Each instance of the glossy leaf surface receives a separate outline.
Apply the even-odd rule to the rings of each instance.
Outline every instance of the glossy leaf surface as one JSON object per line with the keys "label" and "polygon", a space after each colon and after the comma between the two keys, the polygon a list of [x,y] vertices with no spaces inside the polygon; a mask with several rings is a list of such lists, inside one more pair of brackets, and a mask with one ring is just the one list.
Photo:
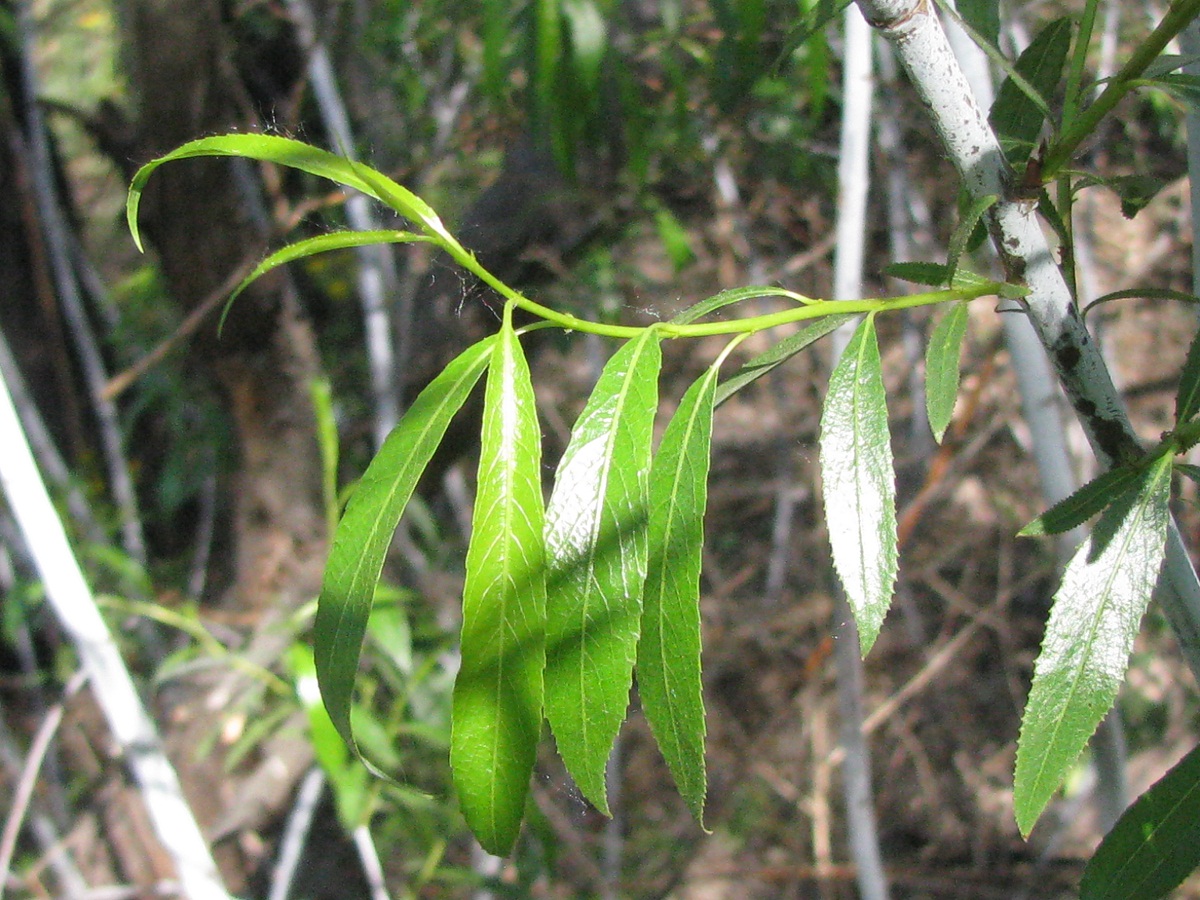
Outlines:
{"label": "glossy leaf surface", "polygon": [[1081,525],[1126,492],[1138,482],[1141,472],[1129,466],[1122,466],[1106,472],[1081,487],[1032,521],[1018,533],[1022,536],[1036,536],[1065,533]]}
{"label": "glossy leaf surface", "polygon": [[487,338],[462,353],[420,394],[381,447],[361,479],[334,534],[314,625],[314,656],[321,693],[337,731],[353,746],[350,707],[363,639],[387,549],[413,490],[452,420],[487,366],[495,338]]}
{"label": "glossy leaf surface", "polygon": [[1014,797],[1017,822],[1022,833],[1027,835],[1097,726],[1112,705],[1126,669],[1133,642],[1162,565],[1168,525],[1171,459],[1166,455],[1143,473],[1136,484],[1104,511],[1092,534],[1069,563],[1052,608],[1023,719],[1017,754]]}
{"label": "glossy leaf surface", "polygon": [[607,815],[605,769],[615,736],[626,713],[640,627],[642,592],[647,570],[648,480],[661,353],[657,334],[650,330],[625,344],[608,362],[574,430],[558,469],[547,511],[546,546],[548,568],[546,710],[560,754],[584,796]]}
{"label": "glossy leaf surface", "polygon": [[1104,839],[1085,869],[1080,886],[1081,900],[1151,900],[1165,896],[1182,882],[1200,863],[1200,746],[1190,752],[1131,806]]}
{"label": "glossy leaf surface", "polygon": [[865,655],[873,644],[889,606],[897,570],[897,543],[894,476],[886,402],[873,315],[863,318],[832,373],[821,419],[820,462],[824,485],[824,505],[834,562],[858,626],[861,652]]}
{"label": "glossy leaf surface", "polygon": [[460,670],[454,687],[451,759],[454,781],[465,818],[483,847],[495,855],[506,855],[517,838],[542,724],[545,616],[544,519],[540,476],[541,440],[529,370],[508,313],[492,352],[485,397],[476,498],[464,588]]}
{"label": "glossy leaf surface", "polygon": [[965,336],[968,317],[967,303],[959,302],[952,305],[931,333],[926,355],[926,403],[929,422],[937,443],[941,443],[954,411],[959,386],[961,346]]}
{"label": "glossy leaf surface", "polygon": [[700,575],[714,404],[718,372],[715,364],[688,389],[665,431],[650,473],[649,566],[645,589],[641,639],[638,647],[637,676],[642,708],[682,796],[697,821],[702,823],[707,780],[704,755],[705,721],[701,676]]}

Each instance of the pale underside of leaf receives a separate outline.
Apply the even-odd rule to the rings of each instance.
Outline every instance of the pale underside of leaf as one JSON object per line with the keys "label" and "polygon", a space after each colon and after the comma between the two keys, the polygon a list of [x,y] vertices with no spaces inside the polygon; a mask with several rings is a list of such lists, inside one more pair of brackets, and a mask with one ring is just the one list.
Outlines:
{"label": "pale underside of leaf", "polygon": [[454,688],[451,764],[462,811],[476,836],[488,851],[501,856],[509,852],[518,834],[542,723],[545,610],[545,575],[542,545],[544,522],[540,475],[540,436],[530,375],[508,315],[490,364],[483,419],[476,503],[464,585],[461,664]]}
{"label": "pale underside of leaf", "polygon": [[890,604],[897,568],[897,549],[894,476],[886,404],[878,346],[872,316],[868,316],[860,323],[832,374],[821,420],[820,459],[824,488],[824,505],[834,561],[859,629],[861,651],[866,654],[874,642]]}
{"label": "pale underside of leaf", "polygon": [[1099,723],[1111,707],[1124,674],[1139,624],[1156,582],[1164,555],[1169,513],[1171,458],[1163,457],[1144,473],[1138,484],[1105,511],[1092,534],[1069,563],[1052,607],[1023,720],[1017,755],[1014,802],[1019,828],[1027,835]]}
{"label": "pale underside of leaf", "polygon": [[559,752],[582,793],[602,812],[608,813],[604,772],[611,747],[627,709],[640,625],[642,591],[646,575],[648,476],[661,353],[658,336],[651,330],[623,346],[606,366],[579,420],[557,471],[555,485],[547,509],[546,546],[548,570],[546,709]]}

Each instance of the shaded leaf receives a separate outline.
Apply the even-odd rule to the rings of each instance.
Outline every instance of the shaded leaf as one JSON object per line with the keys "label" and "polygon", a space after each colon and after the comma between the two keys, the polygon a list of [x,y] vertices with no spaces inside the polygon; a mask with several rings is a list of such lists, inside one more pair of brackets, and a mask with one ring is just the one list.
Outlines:
{"label": "shaded leaf", "polygon": [[1023,835],[1027,835],[1099,723],[1111,707],[1124,674],[1139,624],[1156,582],[1164,556],[1169,514],[1171,458],[1165,454],[1104,512],[1091,535],[1069,563],[1051,611],[1022,724],[1017,753],[1014,798],[1017,823]]}
{"label": "shaded leaf", "polygon": [[1080,886],[1081,900],[1155,900],[1166,895],[1183,881],[1200,863],[1200,747],[1196,747],[1136,801],[1122,816],[1104,839],[1085,869]]}
{"label": "shaded leaf", "polygon": [[1073,26],[1069,17],[1062,17],[1044,27],[1020,56],[1015,65],[1015,71],[1025,78],[1037,95],[1032,96],[1011,77],[1004,79],[991,110],[989,118],[999,137],[1011,164],[1021,170],[1038,138],[1048,110],[1047,98],[1052,96],[1060,80],[1071,41]]}
{"label": "shaded leaf", "polygon": [[984,213],[998,202],[999,198],[996,194],[971,198],[952,234],[948,249],[946,282],[953,284],[957,275],[958,263],[963,252],[969,248],[976,249],[986,238],[986,230],[983,220]]}
{"label": "shaded leaf", "polygon": [[680,792],[693,816],[702,824],[706,789],[704,749],[705,725],[701,678],[700,574],[714,404],[719,360],[688,389],[665,431],[650,472],[649,566],[645,589],[641,639],[638,648],[637,675],[642,708]]}
{"label": "shaded leaf", "polygon": [[1175,415],[1176,425],[1182,425],[1191,420],[1200,410],[1200,332],[1198,332],[1190,345],[1180,379],[1175,402]]}
{"label": "shaded leaf", "polygon": [[717,387],[716,404],[720,405],[736,392],[765,375],[818,340],[831,333],[843,324],[856,318],[851,314],[837,314],[818,319],[747,362],[732,376]]}
{"label": "shaded leaf", "polygon": [[861,650],[865,656],[873,644],[890,604],[897,568],[897,545],[894,477],[886,403],[873,315],[867,315],[859,325],[831,375],[821,420],[820,461],[824,487],[824,506],[834,561],[859,629]]}
{"label": "shaded leaf", "polygon": [[1142,471],[1130,466],[1121,466],[1108,471],[1082,486],[1033,520],[1020,531],[1018,535],[1026,537],[1065,533],[1081,525],[1123,495],[1137,483]]}
{"label": "shaded leaf", "polygon": [[542,724],[545,619],[544,518],[540,475],[541,439],[529,370],[511,322],[511,307],[507,307],[503,327],[493,348],[486,389],[472,536],[466,560],[460,667],[454,686],[451,762],[455,786],[465,818],[482,846],[495,855],[506,855],[517,839]]}
{"label": "shaded leaf", "polygon": [[968,318],[967,302],[961,301],[952,305],[949,312],[938,322],[930,337],[926,355],[926,397],[927,413],[931,428],[937,442],[941,442],[953,415],[959,387],[961,346],[965,335]]}
{"label": "shaded leaf", "polygon": [[998,0],[957,0],[956,7],[958,12],[964,21],[993,47],[999,45],[1000,18]]}
{"label": "shaded leaf", "polygon": [[494,338],[487,338],[464,351],[421,393],[385,441],[364,474],[334,534],[314,624],[314,655],[321,692],[332,721],[345,741],[355,747],[349,712],[362,643],[385,555],[409,498],[449,425],[488,364]]}
{"label": "shaded leaf", "polygon": [[560,754],[584,796],[607,815],[605,769],[615,736],[626,714],[639,633],[648,549],[648,480],[661,353],[658,335],[651,329],[626,343],[607,363],[574,429],[558,469],[546,516],[547,589],[546,710]]}

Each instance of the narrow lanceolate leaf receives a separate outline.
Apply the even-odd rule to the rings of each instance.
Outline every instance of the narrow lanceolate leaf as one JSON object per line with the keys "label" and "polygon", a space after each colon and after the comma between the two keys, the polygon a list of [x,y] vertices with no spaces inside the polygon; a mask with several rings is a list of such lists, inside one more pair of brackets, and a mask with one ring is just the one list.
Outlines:
{"label": "narrow lanceolate leaf", "polygon": [[1105,838],[1085,869],[1080,886],[1081,900],[1151,900],[1166,896],[1200,865],[1200,747],[1196,747],[1128,809]]}
{"label": "narrow lanceolate leaf", "polygon": [[727,289],[705,299],[685,309],[670,320],[672,324],[687,324],[711,314],[724,307],[750,299],[765,297],[781,297],[792,300],[803,305],[809,305],[817,301],[784,288],[769,286],[752,286],[746,287]]}
{"label": "narrow lanceolate leaf", "polygon": [[1181,426],[1193,418],[1200,409],[1200,332],[1198,332],[1189,348],[1176,396],[1176,424]]}
{"label": "narrow lanceolate leaf", "polygon": [[1052,608],[1023,719],[1017,754],[1014,795],[1017,822],[1022,833],[1027,834],[1115,699],[1140,622],[1161,569],[1168,526],[1171,460],[1167,454],[1140,475],[1138,482],[1106,509],[1089,538],[1069,563]]}
{"label": "narrow lanceolate leaf", "polygon": [[1065,533],[1084,523],[1128,491],[1136,484],[1141,476],[1141,471],[1131,466],[1122,466],[1106,472],[1081,487],[1032,521],[1019,532],[1020,536],[1037,536]]}
{"label": "narrow lanceolate leaf", "polygon": [[715,364],[687,391],[665,431],[651,469],[650,484],[649,565],[645,589],[641,639],[638,647],[637,676],[642,708],[680,792],[693,815],[702,825],[706,788],[704,749],[705,721],[701,679],[701,626],[699,598],[704,513],[706,502],[713,414],[718,371]]}
{"label": "narrow lanceolate leaf", "polygon": [[432,238],[406,231],[380,230],[376,231],[347,231],[324,234],[295,242],[272,253],[258,264],[255,268],[237,287],[226,302],[226,310],[251,283],[281,265],[319,253],[386,243],[430,242]]}
{"label": "narrow lanceolate leaf", "polygon": [[1068,16],[1051,22],[1043,28],[1017,60],[1015,71],[1026,79],[1024,86],[1009,76],[1001,85],[989,117],[1013,166],[1023,165],[1031,152],[1040,132],[1048,110],[1047,98],[1053,96],[1061,76],[1071,41],[1073,26]]}
{"label": "narrow lanceolate leaf", "polygon": [[451,421],[486,368],[495,338],[487,338],[462,353],[421,393],[385,441],[361,479],[334,534],[314,625],[314,655],[321,694],[335,726],[347,742],[354,745],[350,719],[350,704],[364,636],[384,558],[406,504]]}
{"label": "narrow lanceolate leaf", "polygon": [[833,558],[859,629],[861,650],[864,656],[873,645],[890,604],[897,568],[897,545],[894,474],[885,395],[873,316],[866,316],[859,325],[831,376],[821,420],[820,459],[824,488],[824,502]]}
{"label": "narrow lanceolate leaf", "polygon": [[855,317],[850,314],[835,314],[818,319],[747,362],[733,375],[718,386],[715,404],[720,405],[735,393],[765,375],[815,342]]}
{"label": "narrow lanceolate leaf", "polygon": [[542,724],[545,617],[544,516],[540,476],[541,440],[528,368],[508,313],[492,353],[483,414],[479,470],[471,542],[466,559],[460,668],[454,687],[451,759],[454,781],[465,818],[483,847],[496,856],[510,852],[519,830]]}
{"label": "narrow lanceolate leaf", "polygon": [[658,336],[651,329],[629,342],[610,359],[577,423],[556,474],[556,481],[547,509],[546,546],[548,568],[546,710],[560,754],[584,796],[607,815],[605,767],[618,730],[626,714],[640,627],[642,592],[647,570],[648,478],[661,355]]}
{"label": "narrow lanceolate leaf", "polygon": [[939,322],[931,334],[926,356],[926,400],[928,420],[936,440],[940,444],[952,417],[959,388],[961,344],[965,335],[968,316],[967,303],[961,301],[951,306],[950,310]]}

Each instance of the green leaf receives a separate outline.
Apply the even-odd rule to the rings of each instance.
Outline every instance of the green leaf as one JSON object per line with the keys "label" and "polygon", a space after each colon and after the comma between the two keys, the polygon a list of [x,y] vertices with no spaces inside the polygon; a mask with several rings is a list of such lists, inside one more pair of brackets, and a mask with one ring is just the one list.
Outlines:
{"label": "green leaf", "polygon": [[[1028,83],[1024,88],[1010,76],[1002,83],[989,117],[1014,168],[1022,168],[1039,136],[1048,108],[1047,98],[1053,96],[1062,74],[1071,40],[1073,27],[1069,17],[1062,17],[1050,23],[1041,30],[1015,63],[1015,71],[1025,78]],[[1032,97],[1025,87],[1030,87],[1037,93]]]}
{"label": "green leaf", "polygon": [[776,63],[777,68],[814,35],[823,30],[836,18],[840,16],[853,0],[817,0],[799,19],[786,36],[783,48]]}
{"label": "green leaf", "polygon": [[998,0],[958,0],[956,7],[963,20],[970,25],[973,30],[988,41],[991,46],[997,46],[999,42],[1000,21],[999,6]]}
{"label": "green leaf", "polygon": [[447,250],[455,249],[465,257],[467,253],[450,234],[435,212],[421,199],[386,176],[371,168],[301,142],[279,136],[262,134],[230,134],[205,138],[189,142],[142,166],[134,176],[127,198],[127,222],[139,250],[142,246],[138,222],[138,211],[141,197],[148,179],[159,166],[169,161],[200,157],[239,157],[285,165],[357,190],[389,206],[402,216],[417,224]]}
{"label": "green leaf", "polygon": [[716,405],[720,405],[735,393],[768,373],[821,338],[829,334],[845,323],[855,318],[853,314],[836,314],[819,319],[745,363],[737,372],[718,387],[716,395]]}
{"label": "green leaf", "polygon": [[607,26],[600,11],[592,0],[562,0],[562,11],[570,39],[571,54],[576,76],[589,95],[598,90],[603,61],[607,47]]}
{"label": "green leaf", "polygon": [[1162,75],[1157,77],[1144,79],[1144,83],[1148,86],[1158,88],[1182,102],[1194,108],[1200,107],[1200,76],[1184,73],[1173,73]]}
{"label": "green leaf", "polygon": [[[995,194],[972,198],[962,214],[961,219],[952,234],[948,250],[946,283],[955,284],[959,260],[962,254],[968,247],[977,231],[983,224],[983,215],[1000,200]],[[983,234],[986,238],[986,229]]]}
{"label": "green leaf", "polygon": [[832,373],[821,419],[820,461],[824,487],[824,505],[834,561],[859,629],[861,650],[864,656],[873,645],[890,604],[897,568],[897,546],[894,475],[885,394],[873,315],[867,315],[859,325]]}
{"label": "green leaf", "polygon": [[772,286],[750,286],[724,290],[697,303],[680,312],[670,320],[671,324],[679,325],[691,323],[724,307],[750,299],[765,297],[783,297],[804,305],[809,305],[817,301],[786,289]]}
{"label": "green leaf", "polygon": [[972,289],[984,287],[996,283],[990,279],[967,270],[956,268],[952,273],[949,266],[933,262],[907,261],[891,263],[884,268],[883,273],[887,276],[918,284],[939,287],[948,285],[953,289]]}
{"label": "green leaf", "polygon": [[1139,481],[1104,511],[1093,532],[1068,565],[1050,615],[1024,716],[1018,746],[1014,791],[1016,818],[1022,835],[1027,835],[1097,726],[1112,705],[1124,674],[1139,624],[1159,574],[1164,555],[1169,516],[1171,458],[1168,453],[1141,474]]}
{"label": "green leaf", "polygon": [[451,759],[454,781],[464,816],[483,847],[497,856],[510,852],[519,831],[541,731],[542,716],[546,589],[543,544],[544,514],[540,475],[541,439],[528,367],[512,325],[510,305],[489,366],[482,427],[479,469],[471,541],[466,560],[460,669],[454,687]]}
{"label": "green leaf", "polygon": [[314,624],[314,654],[321,693],[332,720],[344,740],[356,749],[350,718],[350,707],[363,639],[385,555],[409,498],[451,421],[486,368],[495,338],[487,338],[466,350],[423,390],[386,440],[364,474],[334,534]]}
{"label": "green leaf", "polygon": [[1028,537],[1065,533],[1081,525],[1123,495],[1137,483],[1142,473],[1139,469],[1129,466],[1120,466],[1106,472],[1084,485],[1030,522],[1018,534]]}
{"label": "green leaf", "polygon": [[655,211],[655,222],[659,239],[677,275],[696,256],[691,248],[689,232],[673,213],[666,206],[659,206]]}
{"label": "green leaf", "polygon": [[557,471],[555,484],[547,509],[546,544],[548,570],[546,710],[561,756],[584,796],[608,815],[605,770],[612,745],[627,709],[639,631],[648,551],[648,477],[661,355],[658,335],[652,328],[627,343],[609,361],[575,427]]}
{"label": "green leaf", "polygon": [[323,252],[387,243],[431,242],[433,238],[405,231],[382,230],[378,231],[347,231],[324,234],[292,243],[272,253],[258,264],[254,270],[239,284],[226,301],[221,320],[221,325],[235,300],[251,283],[272,270],[290,262]]}
{"label": "green leaf", "polygon": [[968,318],[968,303],[961,301],[954,304],[949,311],[938,323],[931,335],[926,355],[926,400],[928,420],[936,440],[940,445],[953,414],[959,388],[961,347],[965,335]]}
{"label": "green leaf", "polygon": [[1200,332],[1197,332],[1189,348],[1181,376],[1175,403],[1175,417],[1176,425],[1182,425],[1191,420],[1200,409]]}
{"label": "green leaf", "polygon": [[698,822],[703,823],[706,782],[704,751],[705,723],[701,678],[701,621],[699,605],[704,512],[706,504],[713,415],[719,360],[688,389],[664,433],[650,472],[649,567],[644,596],[641,640],[638,647],[637,674],[642,708],[683,799]]}
{"label": "green leaf", "polygon": [[1177,462],[1174,467],[1177,472],[1193,481],[1200,486],[1200,466],[1182,462]]}
{"label": "green leaf", "polygon": [[1152,900],[1165,896],[1182,882],[1200,863],[1200,747],[1196,747],[1133,804],[1104,839],[1085,869],[1080,886],[1081,900]]}

